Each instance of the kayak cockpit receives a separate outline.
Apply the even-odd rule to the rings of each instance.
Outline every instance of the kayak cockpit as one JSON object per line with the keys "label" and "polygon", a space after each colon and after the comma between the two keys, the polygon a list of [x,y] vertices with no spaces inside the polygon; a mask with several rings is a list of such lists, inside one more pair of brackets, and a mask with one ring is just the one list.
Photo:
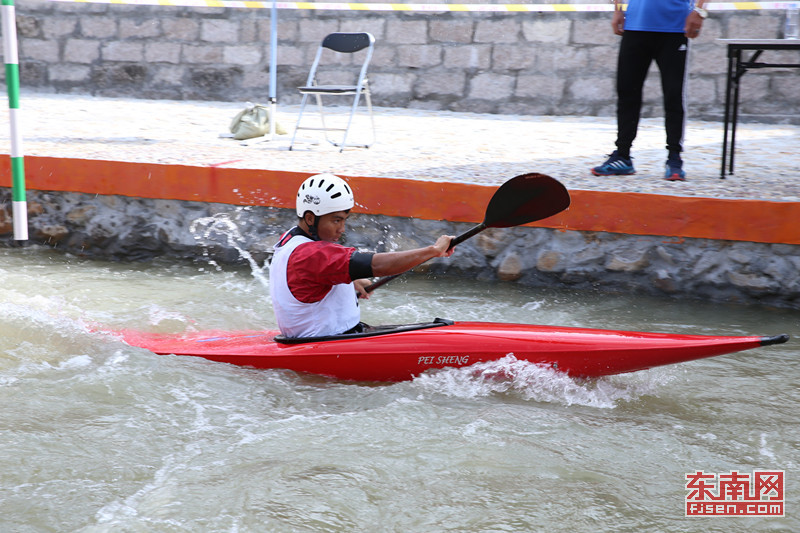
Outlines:
{"label": "kayak cockpit", "polygon": [[430,322],[396,325],[388,325],[366,326],[363,332],[309,337],[286,337],[283,335],[278,335],[273,338],[275,342],[283,344],[298,344],[349,339],[356,339],[426,329],[450,325],[456,323],[452,320],[440,318],[436,318]]}

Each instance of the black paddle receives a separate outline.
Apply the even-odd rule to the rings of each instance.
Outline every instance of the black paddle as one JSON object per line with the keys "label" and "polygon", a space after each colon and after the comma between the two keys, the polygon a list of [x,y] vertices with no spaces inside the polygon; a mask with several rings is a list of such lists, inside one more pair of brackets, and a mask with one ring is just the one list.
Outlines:
{"label": "black paddle", "polygon": [[[570,204],[570,196],[563,184],[549,176],[536,173],[529,173],[512,178],[498,188],[489,202],[483,222],[451,240],[448,250],[488,228],[497,228],[512,227],[547,218],[565,210]],[[385,276],[364,289],[371,292],[400,275]]]}

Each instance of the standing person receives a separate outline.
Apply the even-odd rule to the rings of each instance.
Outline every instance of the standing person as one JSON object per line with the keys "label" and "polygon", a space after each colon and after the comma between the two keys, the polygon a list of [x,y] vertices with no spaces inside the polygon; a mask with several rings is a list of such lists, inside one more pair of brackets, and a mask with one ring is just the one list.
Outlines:
{"label": "standing person", "polygon": [[592,173],[597,176],[630,175],[635,173],[630,151],[637,132],[641,109],[643,87],[650,64],[655,60],[660,72],[663,95],[668,156],[666,164],[665,179],[672,181],[684,181],[686,176],[681,156],[685,123],[685,89],[686,85],[689,39],[696,38],[708,13],[703,7],[707,0],[682,0],[629,0],[627,12],[622,10],[622,0],[614,0],[615,10],[612,19],[612,27],[615,34],[622,36],[618,57],[617,74],[617,148],[602,165],[593,168]]}
{"label": "standing person", "polygon": [[348,184],[342,179],[332,174],[320,174],[307,178],[299,187],[296,203],[298,224],[282,235],[275,246],[270,268],[270,293],[277,321],[282,334],[288,337],[309,337],[361,332],[364,326],[360,321],[359,298],[368,298],[369,293],[364,288],[370,284],[370,277],[400,274],[434,257],[449,257],[455,249],[448,249],[453,237],[442,235],[433,245],[408,251],[379,253],[361,252],[337,243],[345,231],[345,223],[354,204],[354,196]]}

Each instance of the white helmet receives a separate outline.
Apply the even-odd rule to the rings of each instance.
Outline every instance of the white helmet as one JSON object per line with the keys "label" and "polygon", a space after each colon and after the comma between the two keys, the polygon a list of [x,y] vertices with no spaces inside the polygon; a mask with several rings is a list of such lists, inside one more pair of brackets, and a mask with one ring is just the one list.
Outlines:
{"label": "white helmet", "polygon": [[320,216],[338,211],[344,211],[354,208],[354,199],[352,191],[343,179],[330,173],[324,173],[309,177],[302,183],[298,191],[296,205],[297,216],[302,218],[306,211],[312,211],[316,216]]}

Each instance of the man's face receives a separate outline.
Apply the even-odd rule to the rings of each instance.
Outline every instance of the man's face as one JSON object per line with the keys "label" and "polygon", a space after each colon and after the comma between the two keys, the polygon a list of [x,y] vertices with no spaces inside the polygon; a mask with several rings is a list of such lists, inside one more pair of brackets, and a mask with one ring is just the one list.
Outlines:
{"label": "man's face", "polygon": [[345,224],[349,215],[349,211],[336,211],[319,217],[318,224],[318,235],[321,240],[331,242],[338,242],[345,231]]}

